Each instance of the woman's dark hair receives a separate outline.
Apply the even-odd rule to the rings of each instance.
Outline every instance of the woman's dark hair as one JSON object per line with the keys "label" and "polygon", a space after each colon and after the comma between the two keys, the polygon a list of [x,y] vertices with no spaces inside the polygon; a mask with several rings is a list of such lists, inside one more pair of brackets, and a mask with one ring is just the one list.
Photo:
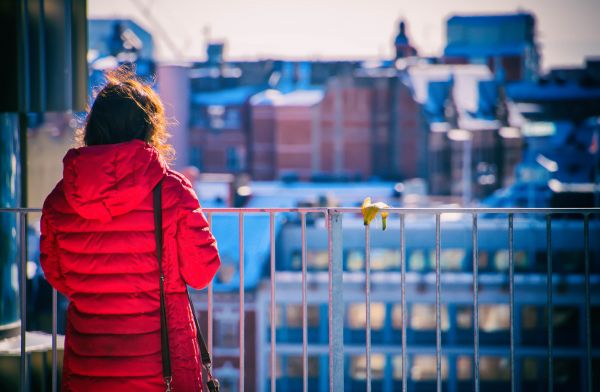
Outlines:
{"label": "woman's dark hair", "polygon": [[107,81],[106,85],[97,93],[93,104],[87,116],[84,128],[78,133],[77,138],[80,145],[88,146],[120,143],[137,139],[145,141],[154,146],[161,154],[164,159],[171,160],[174,154],[174,150],[167,142],[169,135],[166,130],[166,120],[163,105],[158,95],[150,86],[137,78],[131,68],[121,67],[105,74]]}

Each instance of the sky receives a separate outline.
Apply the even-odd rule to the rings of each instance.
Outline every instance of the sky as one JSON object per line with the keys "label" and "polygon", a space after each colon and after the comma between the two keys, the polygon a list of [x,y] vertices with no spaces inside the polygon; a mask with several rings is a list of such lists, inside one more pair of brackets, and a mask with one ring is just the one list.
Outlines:
{"label": "sky", "polygon": [[90,18],[131,18],[154,35],[158,60],[173,62],[203,59],[207,40],[226,42],[225,58],[229,60],[269,58],[291,59],[363,59],[370,60],[390,58],[393,52],[392,42],[398,30],[398,22],[403,18],[407,23],[409,38],[421,55],[441,55],[445,44],[445,20],[453,14],[507,13],[520,10],[532,12],[537,17],[537,38],[542,54],[543,69],[560,66],[575,66],[583,64],[584,58],[592,56],[600,57],[600,0],[326,0],[88,0],[88,14]]}

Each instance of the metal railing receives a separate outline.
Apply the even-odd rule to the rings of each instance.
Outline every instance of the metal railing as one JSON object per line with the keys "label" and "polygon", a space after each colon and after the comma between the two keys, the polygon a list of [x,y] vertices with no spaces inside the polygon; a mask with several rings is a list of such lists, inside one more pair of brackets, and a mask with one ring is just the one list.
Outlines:
{"label": "metal railing", "polygon": [[[552,391],[553,373],[552,288],[552,216],[568,214],[583,216],[585,319],[585,345],[586,389],[592,392],[592,360],[590,286],[590,214],[600,214],[600,208],[577,209],[521,208],[517,209],[489,208],[389,208],[389,213],[400,217],[400,248],[402,319],[402,391],[407,391],[407,332],[406,289],[406,254],[405,221],[406,215],[424,215],[435,216],[435,335],[436,383],[438,392],[442,387],[441,281],[440,253],[441,249],[441,215],[446,214],[466,214],[472,217],[473,312],[474,354],[473,390],[480,391],[479,348],[478,282],[479,278],[478,219],[481,214],[507,215],[508,235],[508,257],[510,324],[510,389],[515,392],[514,281],[514,216],[523,214],[545,216],[546,230],[548,337],[548,387]],[[244,262],[244,215],[260,213],[269,214],[270,260],[270,387],[273,392],[276,388],[276,367],[275,300],[276,291],[275,244],[275,216],[279,213],[294,213],[300,215],[301,233],[302,338],[303,390],[308,391],[307,285],[306,214],[322,214],[326,221],[328,265],[328,318],[329,390],[334,391],[344,391],[344,342],[343,337],[344,323],[342,218],[344,214],[360,214],[360,208],[219,208],[203,209],[211,226],[214,214],[238,214],[239,218],[239,377],[239,391],[245,391],[245,333]],[[26,350],[26,309],[27,303],[26,288],[27,253],[26,244],[28,214],[42,212],[33,208],[1,208],[0,213],[18,214],[20,256],[19,281],[21,325],[20,390],[29,391],[28,368]],[[366,374],[366,390],[371,391],[371,338],[370,305],[371,298],[370,273],[370,227],[365,226],[365,270],[366,336],[365,353],[367,361]],[[52,290],[52,391],[58,391],[57,363],[57,291]],[[214,339],[213,322],[214,294],[212,284],[208,288],[208,347],[212,352]]]}

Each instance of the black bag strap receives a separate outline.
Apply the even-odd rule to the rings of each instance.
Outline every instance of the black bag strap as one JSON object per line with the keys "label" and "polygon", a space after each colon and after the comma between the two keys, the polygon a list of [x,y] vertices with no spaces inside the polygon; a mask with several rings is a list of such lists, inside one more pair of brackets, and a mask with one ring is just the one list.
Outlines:
{"label": "black bag strap", "polygon": [[163,375],[166,385],[166,391],[170,392],[171,388],[172,375],[171,368],[169,343],[165,301],[164,282],[164,275],[162,265],[162,250],[163,246],[162,225],[162,179],[156,186],[153,191],[153,204],[156,248],[160,278],[159,280],[160,288],[160,313],[161,335],[162,369]]}
{"label": "black bag strap", "polygon": [[[167,387],[166,391],[170,392],[172,379],[167,324],[164,287],[164,275],[162,267],[162,246],[163,242],[162,227],[162,179],[156,186],[153,191],[153,198],[155,233],[158,261],[160,277],[160,289],[161,335],[163,377]],[[207,385],[209,392],[219,392],[219,383],[217,379],[213,377],[211,370],[212,366],[211,356],[208,350],[197,320],[196,313],[189,292],[186,290],[197,333],[197,339],[200,351],[202,365],[205,369],[208,377]]]}

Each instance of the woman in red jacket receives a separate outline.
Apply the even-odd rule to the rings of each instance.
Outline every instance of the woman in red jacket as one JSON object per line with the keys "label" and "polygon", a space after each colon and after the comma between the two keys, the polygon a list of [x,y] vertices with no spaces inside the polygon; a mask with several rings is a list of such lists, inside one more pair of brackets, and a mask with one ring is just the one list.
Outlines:
{"label": "woman in red jacket", "polygon": [[216,245],[191,184],[180,174],[170,169],[166,163],[172,149],[166,143],[164,108],[155,92],[125,71],[108,74],[108,83],[99,93],[88,116],[83,133],[83,147],[70,150],[64,158],[63,178],[45,200],[41,222],[41,263],[47,280],[69,299],[62,385],[62,391],[166,391],[162,375],[158,263],[155,243],[152,190],[162,179],[163,231],[163,268],[165,276],[166,307],[172,374],[172,391],[201,391],[201,368],[192,313],[187,300],[186,284],[200,290],[209,284],[220,264]]}

